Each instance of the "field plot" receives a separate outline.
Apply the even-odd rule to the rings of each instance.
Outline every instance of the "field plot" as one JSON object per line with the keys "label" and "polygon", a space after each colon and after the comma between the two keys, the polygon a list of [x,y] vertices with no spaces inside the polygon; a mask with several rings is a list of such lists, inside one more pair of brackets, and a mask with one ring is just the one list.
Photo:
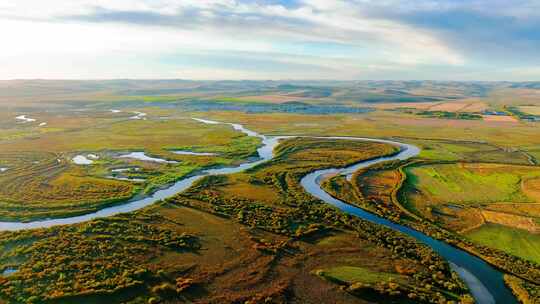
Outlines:
{"label": "field plot", "polygon": [[486,224],[479,228],[471,231],[465,235],[474,241],[484,245],[490,246],[534,262],[540,263],[540,234],[532,234],[527,231],[494,224]]}
{"label": "field plot", "polygon": [[460,164],[446,164],[414,167],[407,169],[409,186],[421,192],[421,199],[414,194],[410,196],[410,202],[416,205],[420,205],[423,200],[427,200],[426,204],[442,204],[446,203],[453,204],[483,204],[501,202],[533,202],[532,198],[528,197],[523,191],[522,180],[540,178],[540,169],[532,167],[497,164],[473,164],[464,163]]}
{"label": "field plot", "polygon": [[519,122],[519,120],[513,116],[505,115],[482,115],[483,120],[487,122],[492,122],[497,123],[495,122],[504,123],[514,123],[514,124]]}
{"label": "field plot", "polygon": [[407,141],[418,146],[422,149],[419,158],[430,160],[451,161],[484,162],[489,162],[511,164],[530,164],[530,158],[521,151],[514,149],[506,149],[484,142],[441,140],[431,140],[407,139]]}
{"label": "field plot", "polygon": [[400,190],[406,207],[417,214],[436,222],[449,230],[464,233],[482,226],[487,223],[498,224],[512,228],[521,229],[528,233],[538,233],[540,229],[539,220],[540,206],[537,202],[538,194],[537,184],[540,177],[540,171],[537,167],[499,164],[473,163],[460,163],[456,164],[443,164],[406,167],[407,178],[404,187]]}
{"label": "field plot", "polygon": [[505,147],[519,147],[540,145],[540,138],[537,134],[539,130],[536,125],[514,124],[509,124],[505,122],[488,122],[481,120],[463,120],[428,118],[415,115],[384,111],[377,111],[369,113],[360,114],[324,115],[305,115],[288,113],[260,114],[254,114],[223,112],[212,112],[207,116],[215,120],[241,122],[247,127],[263,134],[277,134],[281,135],[292,134],[314,135],[318,136],[325,135],[333,135],[375,137],[391,137],[409,139],[419,138],[426,139],[460,141],[485,142]]}
{"label": "field plot", "polygon": [[455,112],[459,112],[469,106],[469,104],[465,103],[460,103],[453,102],[449,103],[440,103],[433,106],[428,109],[430,111],[442,111]]}
{"label": "field plot", "polygon": [[537,115],[540,116],[540,106],[522,106],[518,107],[519,110],[527,114],[533,115]]}

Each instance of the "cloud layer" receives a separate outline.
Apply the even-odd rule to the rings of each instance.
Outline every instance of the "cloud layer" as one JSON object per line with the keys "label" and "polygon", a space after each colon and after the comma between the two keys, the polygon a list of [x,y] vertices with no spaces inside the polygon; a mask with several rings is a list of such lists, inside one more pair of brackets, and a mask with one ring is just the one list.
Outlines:
{"label": "cloud layer", "polygon": [[540,70],[540,2],[533,0],[502,1],[498,0],[430,0],[403,1],[391,0],[296,0],[290,1],[268,0],[56,0],[50,1],[28,0],[10,0],[0,4],[0,27],[7,29],[0,57],[0,78],[134,78],[263,79],[405,79],[510,80],[540,80],[540,75],[533,72]]}

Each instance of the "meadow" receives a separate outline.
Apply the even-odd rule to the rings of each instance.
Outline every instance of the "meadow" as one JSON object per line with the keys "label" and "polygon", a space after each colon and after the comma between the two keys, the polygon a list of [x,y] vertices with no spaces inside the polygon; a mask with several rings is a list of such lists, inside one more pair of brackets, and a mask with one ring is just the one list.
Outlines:
{"label": "meadow", "polygon": [[524,230],[493,224],[488,224],[471,231],[465,235],[472,240],[481,244],[502,250],[523,258],[540,264],[540,235],[530,233]]}
{"label": "meadow", "polygon": [[445,164],[411,167],[406,168],[409,186],[417,190],[421,193],[418,198],[412,196],[408,198],[410,203],[418,207],[417,202],[424,201],[436,205],[446,203],[464,205],[478,205],[501,202],[520,202],[527,203],[534,202],[533,198],[527,196],[523,188],[522,181],[527,180],[532,180],[540,178],[540,171],[534,167],[479,163],[460,163],[456,164]]}
{"label": "meadow", "polygon": [[[225,125],[205,126],[191,119],[190,115],[162,116],[160,110],[145,109],[148,115],[141,119],[133,119],[134,111],[114,113],[110,111],[90,111],[71,115],[67,112],[48,114],[33,113],[37,121],[14,126],[23,129],[29,128],[28,124],[34,123],[30,130],[39,128],[39,134],[29,133],[20,137],[0,141],[0,166],[7,169],[0,174],[0,217],[6,220],[25,220],[52,217],[63,217],[92,212],[109,205],[122,203],[138,194],[147,194],[176,181],[198,170],[212,166],[221,166],[235,164],[254,155],[259,140],[245,136]],[[132,151],[143,151],[149,155],[177,162],[177,164],[151,162],[119,157]],[[138,170],[120,175],[129,178],[134,178],[136,182],[110,179],[113,170],[126,167]],[[89,165],[79,165],[72,162],[75,155],[93,155],[98,158]],[[174,150],[203,151],[217,154],[204,156],[174,154]],[[49,123],[44,127],[35,126],[42,119]]]}

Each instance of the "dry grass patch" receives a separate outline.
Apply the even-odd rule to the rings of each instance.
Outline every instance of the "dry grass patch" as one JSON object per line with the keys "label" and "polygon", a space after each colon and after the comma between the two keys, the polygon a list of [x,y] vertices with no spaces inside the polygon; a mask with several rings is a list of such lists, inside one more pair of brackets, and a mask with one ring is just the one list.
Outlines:
{"label": "dry grass patch", "polygon": [[270,188],[266,186],[261,186],[252,184],[247,181],[237,178],[236,182],[230,184],[223,188],[222,190],[225,196],[234,197],[272,204],[277,203],[280,199],[279,193],[274,189]]}
{"label": "dry grass patch", "polygon": [[540,202],[540,178],[535,178],[533,179],[528,179],[523,182],[522,187],[525,194],[536,201],[536,202]]}
{"label": "dry grass patch", "polygon": [[429,108],[429,111],[440,111],[455,112],[459,112],[463,109],[469,106],[469,104],[460,103],[456,102],[447,102],[443,103],[440,103]]}
{"label": "dry grass patch", "polygon": [[528,231],[532,233],[540,233],[540,226],[534,218],[511,214],[499,212],[490,211],[486,210],[481,210],[482,214],[486,222],[520,229]]}
{"label": "dry grass patch", "polygon": [[496,211],[525,216],[528,216],[540,218],[540,204],[538,203],[527,204],[519,203],[497,203],[495,204],[491,204],[485,209]]}
{"label": "dry grass patch", "polygon": [[521,106],[517,108],[524,113],[534,115],[540,115],[540,106]]}
{"label": "dry grass patch", "polygon": [[488,122],[501,123],[516,123],[520,122],[516,118],[512,116],[502,115],[482,115],[484,121]]}

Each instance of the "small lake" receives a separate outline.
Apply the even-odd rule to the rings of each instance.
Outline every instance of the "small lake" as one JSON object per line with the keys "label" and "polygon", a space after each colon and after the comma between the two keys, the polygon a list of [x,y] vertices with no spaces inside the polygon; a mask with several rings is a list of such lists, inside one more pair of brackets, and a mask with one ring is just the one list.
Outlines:
{"label": "small lake", "polygon": [[168,160],[149,156],[144,153],[146,152],[133,152],[124,155],[120,155],[119,158],[122,158],[135,159],[143,161],[161,163],[177,164],[180,162],[176,161]]}
{"label": "small lake", "polygon": [[217,155],[216,153],[204,152],[196,152],[180,150],[172,150],[169,152],[171,152],[178,155],[184,155],[201,156],[213,156]]}
{"label": "small lake", "polygon": [[7,268],[2,272],[2,276],[9,276],[17,272],[19,270],[15,268]]}
{"label": "small lake", "polygon": [[37,120],[35,119],[26,117],[26,115],[21,115],[16,117],[15,118],[15,119],[21,121],[25,123],[28,122],[34,122]]}
{"label": "small lake", "polygon": [[122,181],[138,182],[139,183],[147,181],[145,180],[147,179],[139,178],[134,178],[124,177],[110,176],[106,176],[107,179],[112,179]]}
{"label": "small lake", "polygon": [[135,111],[137,112],[134,112],[132,113],[136,115],[131,117],[130,118],[130,119],[137,120],[146,119],[147,113],[139,112]]}
{"label": "small lake", "polygon": [[77,164],[78,165],[89,165],[93,164],[93,161],[88,158],[87,157],[87,156],[82,155],[78,155],[72,158],[73,163]]}
{"label": "small lake", "polygon": [[140,171],[140,168],[136,167],[130,167],[126,168],[120,168],[112,169],[111,172],[116,173],[129,172],[136,171]]}

